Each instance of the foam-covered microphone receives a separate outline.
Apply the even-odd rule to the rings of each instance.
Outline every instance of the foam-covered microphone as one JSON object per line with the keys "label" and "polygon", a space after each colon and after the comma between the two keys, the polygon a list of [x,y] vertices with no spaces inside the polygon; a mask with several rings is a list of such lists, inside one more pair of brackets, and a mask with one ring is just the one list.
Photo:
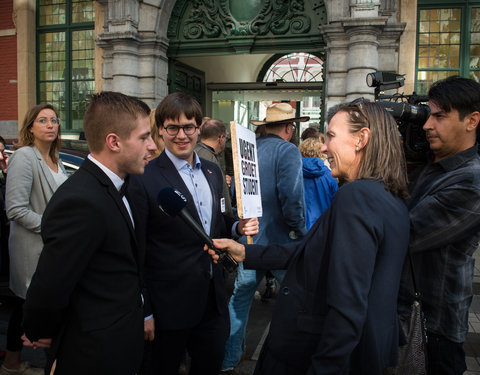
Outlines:
{"label": "foam-covered microphone", "polygon": [[185,196],[179,191],[170,187],[166,187],[160,191],[157,201],[160,209],[169,216],[173,217],[178,215],[202,240],[206,243],[208,247],[215,251],[219,257],[218,261],[227,271],[231,272],[235,270],[238,266],[237,262],[227,253],[219,250],[215,248],[212,240],[205,232],[201,226],[190,214],[186,208],[187,200]]}

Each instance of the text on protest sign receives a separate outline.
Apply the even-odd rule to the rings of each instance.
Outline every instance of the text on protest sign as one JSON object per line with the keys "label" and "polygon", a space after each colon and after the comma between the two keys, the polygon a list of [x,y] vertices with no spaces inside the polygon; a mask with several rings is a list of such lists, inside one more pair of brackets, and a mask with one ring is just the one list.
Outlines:
{"label": "text on protest sign", "polygon": [[260,179],[258,169],[258,164],[255,133],[248,129],[232,121],[230,124],[232,144],[236,196],[237,200],[237,208],[239,217],[244,218],[261,217],[262,211],[260,185]]}

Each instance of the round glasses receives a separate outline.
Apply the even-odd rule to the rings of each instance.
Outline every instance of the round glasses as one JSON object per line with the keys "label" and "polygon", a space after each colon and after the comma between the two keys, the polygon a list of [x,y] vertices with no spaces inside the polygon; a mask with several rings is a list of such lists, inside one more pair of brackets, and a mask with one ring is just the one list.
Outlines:
{"label": "round glasses", "polygon": [[193,135],[198,128],[199,127],[192,124],[188,124],[190,125],[179,126],[171,125],[164,126],[164,128],[169,136],[176,136],[179,132],[180,129],[182,129],[185,135]]}

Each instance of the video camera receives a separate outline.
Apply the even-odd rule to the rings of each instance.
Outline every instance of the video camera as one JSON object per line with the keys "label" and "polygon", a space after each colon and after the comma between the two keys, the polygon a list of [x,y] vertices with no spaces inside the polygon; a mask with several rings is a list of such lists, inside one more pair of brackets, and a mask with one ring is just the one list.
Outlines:
{"label": "video camera", "polygon": [[412,167],[425,163],[429,149],[429,145],[423,127],[429,116],[430,110],[428,106],[423,103],[428,101],[428,97],[418,95],[414,92],[409,95],[400,94],[388,95],[380,94],[380,92],[391,89],[395,89],[404,86],[404,75],[387,72],[377,72],[367,74],[366,80],[368,87],[375,87],[375,101],[380,104],[393,116],[397,123],[399,131],[402,137],[407,164]]}

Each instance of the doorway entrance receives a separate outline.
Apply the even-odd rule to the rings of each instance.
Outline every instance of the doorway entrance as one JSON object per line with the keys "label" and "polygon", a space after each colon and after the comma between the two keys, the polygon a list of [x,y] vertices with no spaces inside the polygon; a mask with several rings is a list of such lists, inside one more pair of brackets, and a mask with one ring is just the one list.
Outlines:
{"label": "doorway entrance", "polygon": [[241,125],[253,130],[256,129],[248,123],[251,119],[260,120],[265,117],[266,107],[270,104],[276,102],[288,102],[295,108],[297,117],[306,116],[310,116],[310,121],[301,124],[297,130],[299,135],[305,128],[313,126],[322,131],[323,125],[321,108],[323,91],[323,87],[321,83],[278,82],[280,83],[261,83],[207,84],[207,89],[212,91],[212,117],[220,119],[228,126],[230,121],[234,121]]}

